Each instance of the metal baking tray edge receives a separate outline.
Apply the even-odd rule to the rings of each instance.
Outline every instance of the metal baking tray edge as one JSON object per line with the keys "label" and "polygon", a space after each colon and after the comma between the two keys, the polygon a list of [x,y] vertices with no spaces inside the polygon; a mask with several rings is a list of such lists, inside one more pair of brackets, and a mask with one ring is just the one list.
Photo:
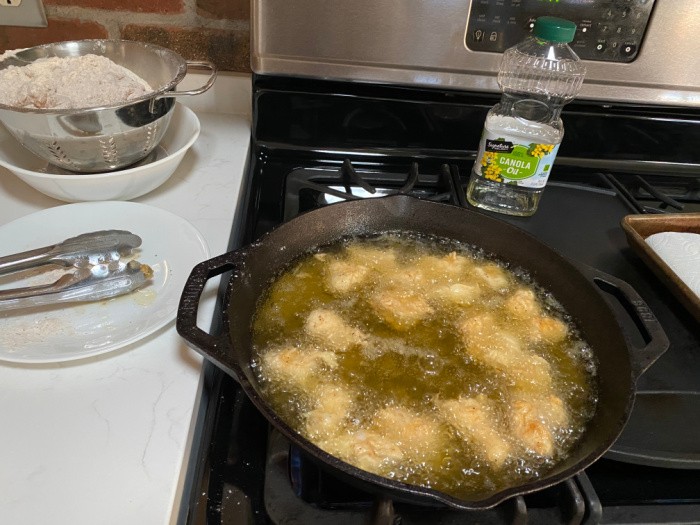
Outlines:
{"label": "metal baking tray edge", "polygon": [[678,213],[680,214],[638,215],[627,215],[621,220],[621,225],[626,235],[629,244],[649,267],[672,292],[692,315],[700,322],[700,299],[655,252],[646,242],[646,238],[653,234],[663,232],[679,232],[700,233],[700,213]]}

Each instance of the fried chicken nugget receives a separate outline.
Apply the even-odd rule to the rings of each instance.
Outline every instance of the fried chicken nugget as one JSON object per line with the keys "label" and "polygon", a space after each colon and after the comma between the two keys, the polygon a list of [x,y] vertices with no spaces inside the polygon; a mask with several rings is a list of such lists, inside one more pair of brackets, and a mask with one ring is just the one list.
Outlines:
{"label": "fried chicken nugget", "polygon": [[444,421],[453,427],[462,438],[471,444],[475,451],[494,467],[500,468],[512,454],[512,447],[505,438],[499,428],[491,406],[487,399],[482,395],[474,397],[461,397],[457,399],[439,400],[435,402],[438,412]]}

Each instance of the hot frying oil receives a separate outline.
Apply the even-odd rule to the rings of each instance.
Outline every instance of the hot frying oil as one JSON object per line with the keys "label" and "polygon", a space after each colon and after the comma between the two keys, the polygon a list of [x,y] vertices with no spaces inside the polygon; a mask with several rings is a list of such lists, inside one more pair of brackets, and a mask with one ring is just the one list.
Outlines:
{"label": "hot frying oil", "polygon": [[564,457],[580,437],[596,407],[595,364],[592,353],[555,299],[539,288],[520,272],[515,272],[473,248],[442,239],[395,233],[371,238],[347,240],[319,250],[299,260],[272,283],[259,305],[253,327],[255,369],[268,402],[289,424],[326,451],[365,470],[413,484],[430,487],[460,498],[470,499],[539,477]]}

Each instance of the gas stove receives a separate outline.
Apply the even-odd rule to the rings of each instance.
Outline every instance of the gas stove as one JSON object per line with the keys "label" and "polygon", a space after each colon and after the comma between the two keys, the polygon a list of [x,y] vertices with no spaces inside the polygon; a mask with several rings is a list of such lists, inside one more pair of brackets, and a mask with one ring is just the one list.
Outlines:
{"label": "gas stove", "polygon": [[[700,28],[693,2],[602,0],[558,2],[485,0],[397,4],[364,0],[334,4],[313,0],[289,3],[253,1],[253,134],[245,201],[238,209],[231,248],[247,245],[278,225],[308,211],[349,199],[364,199],[402,193],[468,208],[464,195],[487,110],[499,100],[495,74],[503,42],[521,37],[531,13],[568,17],[579,23],[578,46],[590,66],[580,99],[566,106],[562,115],[566,134],[536,215],[525,218],[487,214],[525,230],[565,256],[628,282],[648,305],[670,339],[670,349],[638,379],[636,403],[624,432],[604,457],[576,475],[548,489],[512,498],[488,510],[466,511],[394,501],[358,490],[306,457],[265,421],[233,379],[209,365],[186,486],[182,523],[319,524],[361,524],[564,523],[698,523],[700,515],[700,365],[700,325],[629,246],[620,224],[626,215],[700,212],[700,103],[697,80],[688,76],[666,28]],[[636,346],[644,346],[646,336],[620,302],[613,310],[621,326]],[[634,26],[634,42],[621,42],[606,21],[610,16],[635,20],[619,26],[622,33]],[[689,38],[684,56],[697,56],[698,42]],[[620,44],[634,53],[620,55]]]}
{"label": "gas stove", "polygon": [[[491,510],[467,512],[384,501],[339,481],[293,447],[265,421],[233,380],[209,365],[198,452],[189,475],[192,484],[188,523],[322,524],[349,523],[457,524],[470,522],[503,523],[692,523],[700,516],[700,464],[698,402],[700,391],[700,333],[697,323],[629,247],[619,222],[628,214],[700,211],[700,172],[652,173],[641,163],[629,162],[621,170],[616,160],[607,168],[577,151],[572,138],[563,151],[561,164],[556,165],[536,215],[524,219],[482,212],[526,230],[566,256],[630,282],[658,318],[672,343],[669,349],[638,381],[637,401],[626,430],[605,457],[567,481],[546,490],[508,500]],[[334,96],[345,99],[353,88],[343,84],[295,82],[285,78],[255,77],[256,116],[246,204],[239,212],[233,247],[252,242],[271,229],[301,213],[348,199],[374,198],[398,192],[469,208],[463,195],[475,150],[414,148],[422,133],[420,126],[391,143],[377,147],[378,138],[355,146],[317,145],[328,138],[324,125],[308,136],[300,133],[294,111],[304,111],[307,121],[327,114],[311,115],[312,99],[321,99],[314,111],[327,107]],[[400,120],[405,107],[395,98],[380,113],[382,119],[403,130],[412,127]],[[467,122],[450,121],[450,127],[478,128],[488,104],[471,101]],[[368,86],[359,86],[360,93],[346,109],[349,116],[364,113],[368,102],[379,107]],[[571,107],[565,117],[576,130],[592,113],[588,104]],[[595,119],[609,118],[607,127],[626,126],[630,120],[599,108]],[[632,318],[619,306],[617,313],[625,329],[643,342]],[[700,137],[700,123],[688,119],[687,127]],[[384,99],[392,90],[378,89]]]}

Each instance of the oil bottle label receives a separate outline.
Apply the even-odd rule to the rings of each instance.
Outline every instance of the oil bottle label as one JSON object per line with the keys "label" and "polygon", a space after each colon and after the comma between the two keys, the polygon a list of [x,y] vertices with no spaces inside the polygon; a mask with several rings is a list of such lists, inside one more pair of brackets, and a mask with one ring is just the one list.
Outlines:
{"label": "oil bottle label", "polygon": [[475,171],[486,179],[536,189],[543,188],[546,183],[560,144],[536,143],[524,143],[502,137],[489,137],[485,130],[481,140],[479,151],[475,165]]}

